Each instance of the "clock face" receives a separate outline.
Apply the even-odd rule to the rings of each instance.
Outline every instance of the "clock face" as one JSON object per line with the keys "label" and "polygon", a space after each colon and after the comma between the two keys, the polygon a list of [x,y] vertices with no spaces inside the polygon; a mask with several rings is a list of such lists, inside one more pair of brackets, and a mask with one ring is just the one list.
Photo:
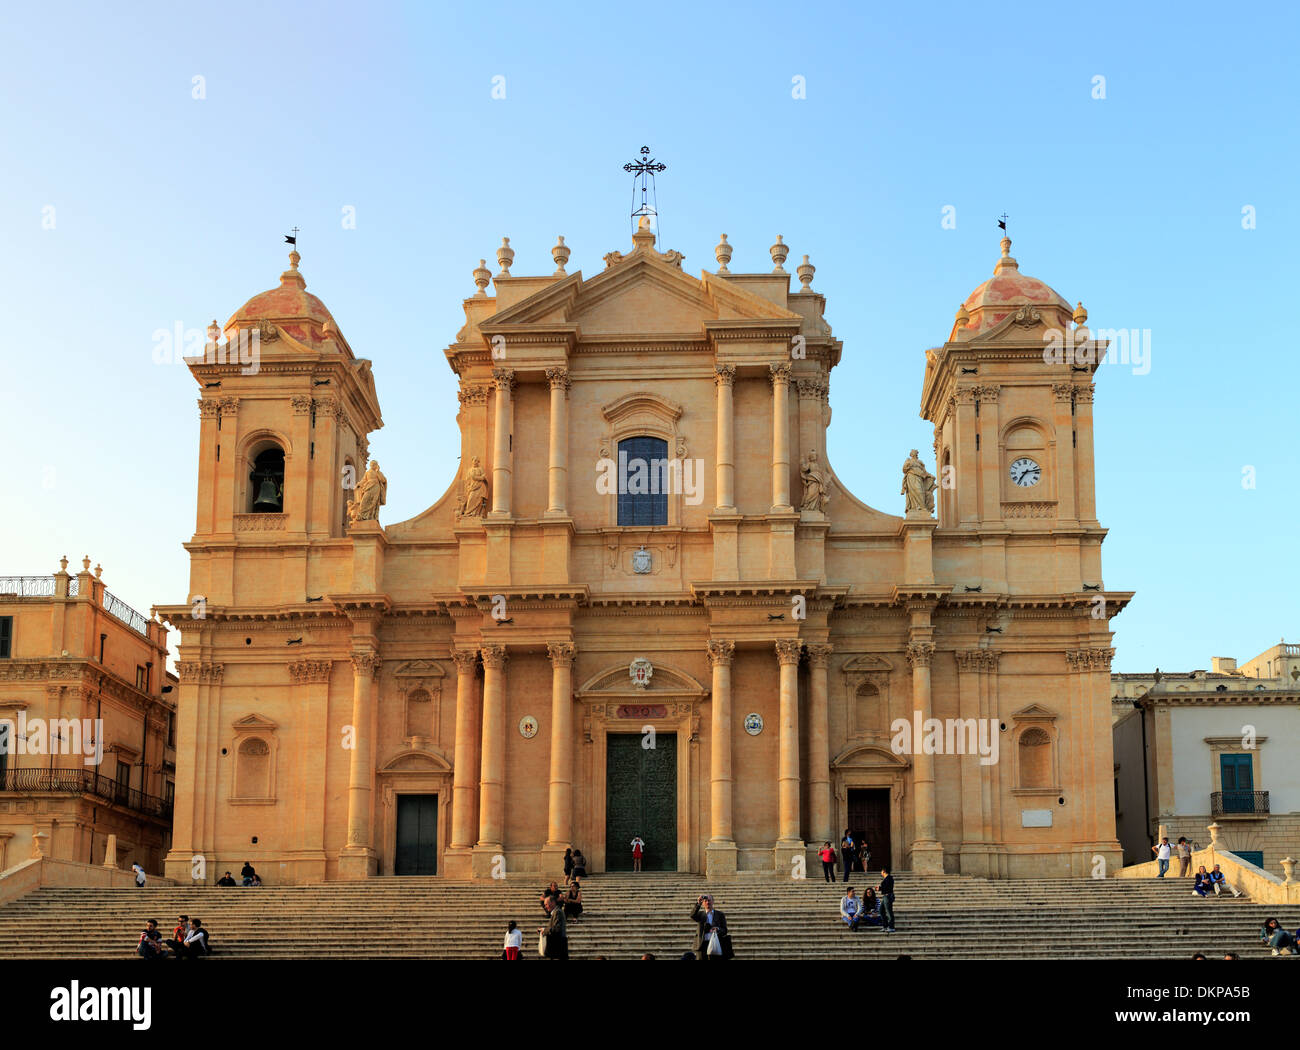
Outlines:
{"label": "clock face", "polygon": [[1036,485],[1041,479],[1041,469],[1037,462],[1027,457],[1021,457],[1011,463],[1009,470],[1009,477],[1015,485],[1022,487],[1030,487]]}

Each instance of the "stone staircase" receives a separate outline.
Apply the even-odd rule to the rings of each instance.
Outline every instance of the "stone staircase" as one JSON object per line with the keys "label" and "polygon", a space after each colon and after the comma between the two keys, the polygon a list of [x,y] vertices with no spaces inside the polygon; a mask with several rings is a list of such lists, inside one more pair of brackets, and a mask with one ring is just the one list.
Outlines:
{"label": "stone staircase", "polygon": [[[903,953],[916,958],[1005,959],[1105,958],[1188,959],[1197,949],[1213,956],[1233,949],[1246,958],[1267,955],[1257,942],[1257,929],[1276,908],[1230,898],[1202,900],[1191,895],[1191,880],[986,880],[956,876],[896,875],[898,933],[889,936],[873,928],[850,934],[837,917],[843,884],[746,876],[712,885],[700,876],[646,873],[594,875],[584,883],[585,916],[569,925],[571,958],[635,959],[648,950],[661,959],[675,959],[692,946],[694,924],[687,918],[697,896],[709,891],[726,914],[738,959],[892,959]],[[181,911],[200,918],[212,931],[216,960],[248,958],[334,958],[497,959],[508,919],[525,930],[525,959],[536,959],[537,929],[544,917],[538,901],[543,879],[522,877],[494,882],[451,882],[435,877],[393,877],[301,887],[92,889],[44,888],[0,908],[0,959],[130,959],[145,918],[156,918],[166,938]],[[1300,924],[1300,915],[1278,914],[1288,929]],[[850,881],[860,893],[867,883],[861,874]]]}

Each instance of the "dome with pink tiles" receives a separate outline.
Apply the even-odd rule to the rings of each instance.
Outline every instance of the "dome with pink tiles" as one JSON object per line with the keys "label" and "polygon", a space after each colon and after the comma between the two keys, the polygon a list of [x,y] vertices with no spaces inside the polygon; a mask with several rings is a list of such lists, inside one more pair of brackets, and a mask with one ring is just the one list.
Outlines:
{"label": "dome with pink tiles", "polygon": [[1067,301],[1045,282],[1021,273],[1016,259],[1010,255],[1011,240],[1003,236],[1001,243],[1001,255],[995,267],[993,276],[978,286],[966,299],[958,311],[952,338],[975,336],[1001,324],[1007,316],[1018,312],[1024,306],[1057,308],[1063,311],[1067,320],[1073,312]]}

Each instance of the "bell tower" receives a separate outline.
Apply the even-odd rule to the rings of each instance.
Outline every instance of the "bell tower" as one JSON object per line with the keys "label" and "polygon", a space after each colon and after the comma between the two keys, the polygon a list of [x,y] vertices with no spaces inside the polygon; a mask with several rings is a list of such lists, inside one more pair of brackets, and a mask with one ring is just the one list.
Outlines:
{"label": "bell tower", "polygon": [[977,287],[959,307],[949,339],[941,348],[928,351],[920,414],[935,425],[935,453],[939,485],[938,516],[940,528],[987,533],[986,576],[1006,590],[1006,537],[1022,531],[1063,530],[1096,533],[1095,543],[1081,543],[1081,535],[1072,540],[1082,557],[1062,566],[1065,576],[1057,581],[1069,590],[1100,579],[1100,526],[1096,518],[1092,422],[1093,374],[1106,348],[1091,339],[1082,303],[1075,309],[1046,283],[1021,273],[1005,236],[992,278]]}
{"label": "bell tower", "polygon": [[302,601],[307,586],[305,542],[342,538],[346,534],[347,502],[366,468],[369,433],[382,426],[370,361],[356,358],[329,311],[317,297],[307,292],[296,249],[277,287],[252,297],[222,327],[212,322],[203,356],[186,359],[200,389],[200,436],[196,531],[192,545],[192,592],[224,605],[232,600],[231,560],[241,548],[289,545],[300,549],[297,555],[286,554],[273,600]]}

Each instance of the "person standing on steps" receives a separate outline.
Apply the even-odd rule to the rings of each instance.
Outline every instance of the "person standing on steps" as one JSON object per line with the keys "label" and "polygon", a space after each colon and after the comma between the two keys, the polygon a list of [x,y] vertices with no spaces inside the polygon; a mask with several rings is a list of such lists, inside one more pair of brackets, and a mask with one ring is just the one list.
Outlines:
{"label": "person standing on steps", "polygon": [[1176,853],[1180,863],[1179,877],[1187,876],[1190,871],[1192,855],[1192,850],[1190,845],[1185,837],[1179,837],[1176,848]]}
{"label": "person standing on steps", "polygon": [[539,929],[539,934],[546,934],[546,959],[554,961],[569,961],[567,934],[567,927],[562,903],[558,898],[544,897],[544,906],[549,916],[547,925]]}
{"label": "person standing on steps", "polygon": [[523,940],[523,933],[512,919],[508,924],[503,947],[502,959],[508,961],[517,961],[521,959],[521,955]]}
{"label": "person standing on steps", "polygon": [[585,878],[588,874],[586,867],[586,862],[580,849],[575,849],[573,853],[573,867],[572,874],[579,877]]}
{"label": "person standing on steps", "polygon": [[886,865],[881,870],[882,881],[876,889],[881,902],[881,922],[885,933],[896,933],[895,926],[894,903],[895,899],[894,879],[889,869]]}
{"label": "person standing on steps", "polygon": [[719,909],[715,908],[712,895],[706,894],[699,897],[691,914],[691,919],[697,923],[695,950],[698,961],[724,961],[734,957],[731,939],[728,933],[725,914]]}
{"label": "person standing on steps", "polygon": [[139,863],[133,863],[131,869],[135,875],[135,884],[137,888],[143,888],[146,883],[146,875]]}
{"label": "person standing on steps", "polygon": [[827,840],[819,851],[819,855],[823,866],[824,880],[829,883],[833,883],[836,881],[835,874],[835,850],[833,849],[829,840]]}
{"label": "person standing on steps", "polygon": [[844,876],[843,881],[848,882],[854,863],[856,855],[856,845],[850,831],[846,827],[840,845],[840,849]]}
{"label": "person standing on steps", "polygon": [[1172,848],[1167,837],[1162,837],[1158,845],[1152,847],[1152,852],[1155,853],[1158,861],[1158,871],[1157,878],[1164,878],[1169,868],[1171,852]]}
{"label": "person standing on steps", "polygon": [[631,842],[633,861],[633,872],[640,872],[642,869],[642,859],[645,847],[645,842],[638,833]]}
{"label": "person standing on steps", "polygon": [[870,859],[871,853],[869,845],[863,834],[859,833],[859,870],[865,873],[870,871]]}
{"label": "person standing on steps", "polygon": [[572,848],[566,848],[563,860],[563,866],[564,876],[567,882],[573,874],[574,868],[574,857]]}

